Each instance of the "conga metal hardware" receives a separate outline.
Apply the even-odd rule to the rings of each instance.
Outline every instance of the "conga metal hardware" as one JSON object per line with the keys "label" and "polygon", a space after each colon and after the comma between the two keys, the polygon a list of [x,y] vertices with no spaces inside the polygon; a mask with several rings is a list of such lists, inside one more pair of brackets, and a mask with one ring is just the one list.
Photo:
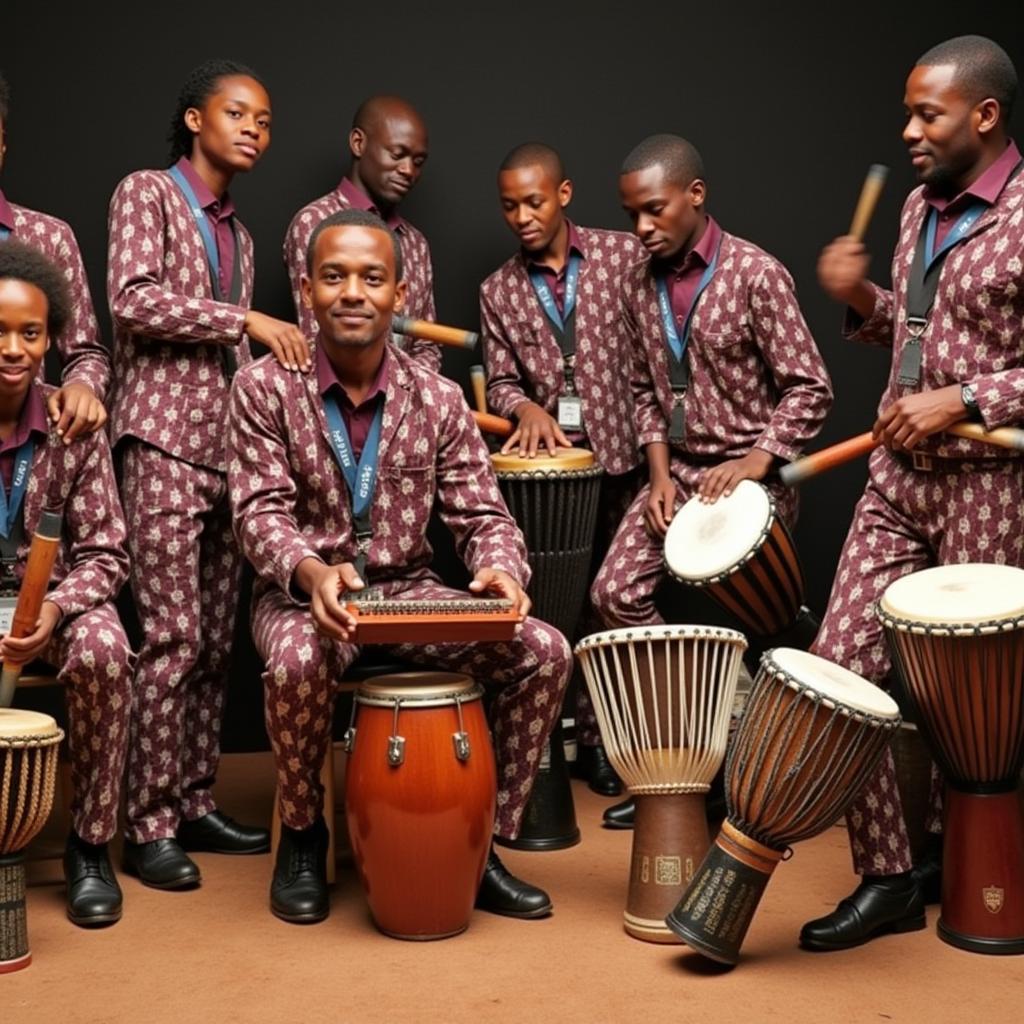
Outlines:
{"label": "conga metal hardware", "polygon": [[464,762],[469,759],[471,750],[468,733],[465,731],[462,710],[462,702],[460,698],[456,698],[455,703],[459,724],[459,730],[453,734],[453,744],[456,757],[459,761]]}
{"label": "conga metal hardware", "polygon": [[393,731],[388,740],[387,761],[393,768],[402,765],[405,759],[405,737],[398,734],[398,724],[401,705],[401,699],[397,699],[394,704]]}

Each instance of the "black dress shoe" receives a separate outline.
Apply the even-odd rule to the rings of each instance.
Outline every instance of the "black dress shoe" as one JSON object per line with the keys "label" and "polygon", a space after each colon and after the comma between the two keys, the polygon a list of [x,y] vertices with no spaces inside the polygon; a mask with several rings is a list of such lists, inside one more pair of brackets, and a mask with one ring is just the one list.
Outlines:
{"label": "black dress shoe", "polygon": [[301,830],[292,829],[282,823],[281,834],[270,892],[271,911],[280,919],[293,923],[314,923],[325,919],[329,912],[329,894],[327,882],[326,859],[328,844],[327,828],[321,817],[311,827]]}
{"label": "black dress shoe", "polygon": [[622,791],[622,783],[608,759],[604,746],[587,746],[579,745],[577,753],[575,776],[586,780],[591,790],[603,796],[619,796]]}
{"label": "black dress shoe", "polygon": [[187,855],[175,839],[165,838],[143,843],[136,843],[125,840],[123,850],[123,867],[126,873],[136,876],[145,884],[154,888],[170,890],[193,888],[200,883],[200,872],[198,867]]}
{"label": "black dress shoe", "polygon": [[550,898],[546,892],[515,877],[505,867],[492,849],[489,855],[475,904],[478,909],[505,916],[529,919],[549,915],[553,908]]}
{"label": "black dress shoe", "polygon": [[800,933],[800,945],[805,949],[815,951],[829,951],[847,949],[863,944],[878,936],[890,933],[901,933],[923,929],[926,925],[925,906],[920,892],[911,872],[895,876],[866,876],[852,895],[841,901],[836,910],[825,917],[806,923]]}
{"label": "black dress shoe", "polygon": [[122,893],[111,866],[107,844],[94,845],[85,842],[72,832],[68,839],[63,861],[64,873],[67,885],[67,915],[72,922],[83,927],[93,927],[116,923],[122,917]]}
{"label": "black dress shoe", "polygon": [[926,851],[922,859],[914,866],[912,873],[920,891],[925,904],[929,905],[941,903],[943,842],[942,834],[929,834]]}
{"label": "black dress shoe", "polygon": [[635,818],[635,802],[631,796],[625,800],[606,809],[603,816],[603,824],[606,828],[627,830],[634,828]]}
{"label": "black dress shoe", "polygon": [[177,832],[177,839],[184,850],[196,852],[209,852],[227,854],[254,854],[270,852],[270,834],[268,829],[244,826],[218,811],[213,811],[193,821],[181,820]]}

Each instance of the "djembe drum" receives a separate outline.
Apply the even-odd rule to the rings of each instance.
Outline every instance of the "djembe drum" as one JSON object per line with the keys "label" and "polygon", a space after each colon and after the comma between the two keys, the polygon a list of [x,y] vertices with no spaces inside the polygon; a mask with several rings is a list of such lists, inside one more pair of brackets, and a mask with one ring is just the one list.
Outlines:
{"label": "djembe drum", "polygon": [[778,862],[788,854],[793,843],[819,834],[841,816],[876,766],[901,721],[897,705],[887,694],[861,677],[819,657],[791,648],[778,648],[765,655],[726,760],[727,819],[703,863],[666,923],[680,938],[707,957],[726,964],[738,963],[739,951],[764,890]]}
{"label": "djembe drum", "polygon": [[28,966],[31,960],[27,931],[24,849],[43,827],[52,808],[59,744],[64,734],[50,716],[25,710],[2,708],[0,712],[0,973],[12,972]]}
{"label": "djembe drum", "polygon": [[[533,603],[532,614],[572,638],[589,587],[589,573],[603,471],[590,451],[579,448],[562,449],[554,456],[542,452],[531,460],[515,454],[492,454],[491,459],[505,503],[523,533],[532,574],[528,590]],[[518,839],[497,841],[513,848],[531,850],[557,850],[577,844],[579,837],[559,715],[544,753],[529,803],[524,812]]]}
{"label": "djembe drum", "polygon": [[481,699],[482,689],[466,675],[436,672],[410,672],[374,677],[359,685],[354,698],[353,723],[347,734],[346,814],[355,863],[376,925],[387,935],[418,940],[445,938],[462,932],[468,926],[490,848],[496,807],[495,756]]}
{"label": "djembe drum", "polygon": [[930,568],[899,579],[887,588],[877,608],[901,675],[897,683],[946,780],[941,914],[937,932],[945,942],[974,953],[1024,953],[1024,820],[1017,788],[1024,763],[1024,570],[1003,565],[963,564]]}
{"label": "djembe drum", "polygon": [[725,755],[730,716],[746,639],[736,631],[705,626],[669,625],[604,631],[584,638],[577,649],[609,759],[637,802],[624,929],[631,936],[656,943],[679,941],[663,922],[710,846],[704,797]]}

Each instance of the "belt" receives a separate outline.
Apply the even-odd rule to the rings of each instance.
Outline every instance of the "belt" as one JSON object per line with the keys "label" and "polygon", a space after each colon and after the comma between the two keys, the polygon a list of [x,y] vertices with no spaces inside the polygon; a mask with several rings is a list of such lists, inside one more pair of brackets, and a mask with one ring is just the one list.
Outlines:
{"label": "belt", "polygon": [[904,467],[920,472],[950,473],[961,472],[968,472],[991,468],[1004,468],[1008,463],[1020,462],[1020,457],[1012,455],[981,458],[975,456],[963,457],[950,457],[926,454],[917,450],[910,452],[896,451],[889,449],[889,454]]}

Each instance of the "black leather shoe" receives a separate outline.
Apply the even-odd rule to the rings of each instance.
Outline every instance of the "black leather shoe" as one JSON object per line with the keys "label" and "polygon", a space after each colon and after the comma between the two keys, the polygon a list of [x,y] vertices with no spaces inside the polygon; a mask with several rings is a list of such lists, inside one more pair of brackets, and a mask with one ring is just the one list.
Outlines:
{"label": "black leather shoe", "polygon": [[591,790],[603,796],[619,796],[622,791],[622,783],[608,759],[604,747],[600,745],[591,747],[580,745],[577,751],[576,776],[586,780]]}
{"label": "black leather shoe", "polygon": [[813,951],[829,951],[846,949],[861,945],[876,937],[890,933],[901,933],[923,929],[926,925],[925,906],[916,882],[910,872],[896,876],[866,876],[852,895],[841,901],[836,910],[825,917],[806,923],[800,932],[800,945],[805,949]]}
{"label": "black leather shoe", "polygon": [[631,796],[625,800],[606,809],[603,816],[603,824],[606,828],[627,830],[634,828],[635,818],[635,802]]}
{"label": "black leather shoe", "polygon": [[546,892],[515,877],[506,868],[492,849],[489,855],[475,904],[478,909],[505,916],[528,919],[542,917],[551,913],[553,908],[550,898]]}
{"label": "black leather shoe", "polygon": [[177,832],[177,839],[184,850],[196,852],[209,852],[225,854],[256,854],[270,852],[270,832],[266,829],[241,825],[219,811],[213,811],[193,821],[181,820]]}
{"label": "black leather shoe", "polygon": [[929,905],[941,903],[942,875],[943,838],[941,834],[929,834],[926,851],[920,862],[914,866],[912,873],[920,891],[925,904]]}
{"label": "black leather shoe", "polygon": [[82,927],[94,927],[116,923],[122,916],[122,893],[111,866],[107,844],[94,845],[85,842],[72,832],[68,838],[63,861],[64,873],[67,885],[67,916],[74,923]]}
{"label": "black leather shoe", "polygon": [[323,819],[319,818],[311,827],[301,830],[291,829],[283,824],[270,891],[271,910],[280,919],[293,923],[315,923],[325,919],[329,912],[329,895],[327,882],[326,859],[328,844],[328,833]]}
{"label": "black leather shoe", "polygon": [[175,839],[164,838],[140,844],[125,840],[123,850],[123,868],[126,873],[136,876],[145,884],[154,888],[170,890],[193,888],[200,883],[200,872],[198,867],[187,855]]}

